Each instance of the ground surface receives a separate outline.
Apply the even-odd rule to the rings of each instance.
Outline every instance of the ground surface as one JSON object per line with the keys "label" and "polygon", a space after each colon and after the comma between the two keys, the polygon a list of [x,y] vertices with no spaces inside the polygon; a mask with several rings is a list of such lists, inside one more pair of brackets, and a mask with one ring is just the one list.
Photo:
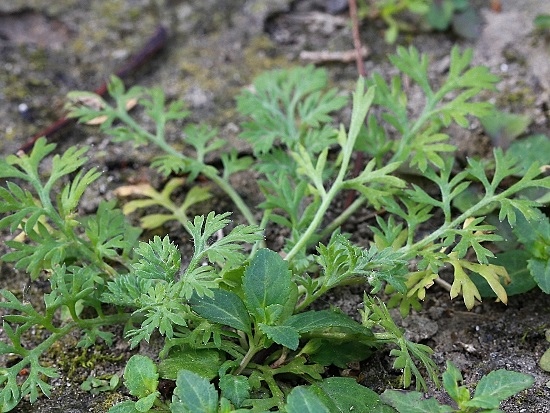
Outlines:
{"label": "ground surface", "polygon": [[[49,2],[14,0],[0,3],[0,128],[3,137],[0,142],[0,154],[12,153],[28,138],[54,120],[61,112],[66,92],[76,89],[94,89],[153,33],[158,24],[166,25],[170,33],[169,44],[162,53],[130,79],[145,86],[158,85],[172,98],[182,98],[189,104],[193,121],[203,121],[218,127],[223,136],[233,140],[239,131],[234,118],[234,95],[258,73],[270,68],[306,64],[300,57],[302,51],[347,51],[353,47],[346,13],[331,16],[325,12],[325,2],[320,0],[258,0],[150,1],[90,2],[79,0],[64,0]],[[512,299],[507,306],[487,300],[469,313],[460,301],[450,302],[445,291],[434,288],[421,312],[403,321],[412,338],[432,346],[440,368],[450,359],[461,369],[467,383],[474,383],[491,370],[505,368],[532,374],[537,379],[534,387],[504,403],[502,409],[507,412],[550,412],[550,376],[538,367],[539,358],[550,344],[545,340],[544,331],[550,327],[550,297],[535,291]],[[531,115],[530,131],[550,134],[549,106],[550,82],[550,46],[548,38],[534,34],[532,20],[539,13],[550,13],[550,3],[542,0],[504,1],[500,14],[481,7],[483,21],[479,38],[467,42],[447,33],[417,33],[400,36],[398,43],[405,45],[413,44],[432,58],[434,78],[444,72],[448,63],[448,53],[453,44],[475,48],[475,62],[487,65],[503,79],[496,94],[490,97],[504,110]],[[48,356],[61,360],[67,355],[73,363],[58,363],[61,370],[76,366],[73,376],[54,381],[55,391],[50,400],[42,399],[32,406],[23,402],[16,412],[105,412],[115,395],[92,396],[79,390],[79,383],[90,374],[120,373],[129,354],[127,345],[121,340],[114,348],[96,353],[94,367],[79,362],[80,351],[73,350],[76,340],[59,344],[58,353]],[[134,150],[130,145],[112,144],[94,129],[78,126],[59,136],[59,151],[81,141],[93,147],[91,163],[105,171],[104,177],[91,188],[83,210],[93,211],[100,197],[114,198],[113,190],[119,186],[145,179],[155,181],[144,167],[154,153]],[[367,71],[387,74],[390,69],[385,56],[396,48],[383,42],[383,25],[378,21],[364,21],[361,30],[362,40],[369,50],[366,60]],[[361,367],[365,384],[380,392],[397,377],[386,352],[380,352]],[[462,156],[487,153],[495,142],[484,136],[477,124],[471,130],[452,136]],[[29,284],[26,275],[15,271],[6,264],[1,264],[0,283],[3,288],[25,292],[31,298],[40,296],[47,283]],[[328,64],[332,82],[350,90],[357,76],[354,62]],[[333,295],[331,303],[353,310],[361,300],[362,291],[347,290]],[[243,179],[242,192],[251,197],[256,193]],[[20,104],[28,105],[29,111],[21,111]],[[81,357],[84,361],[94,356],[88,353]],[[353,219],[360,228],[360,216]]]}

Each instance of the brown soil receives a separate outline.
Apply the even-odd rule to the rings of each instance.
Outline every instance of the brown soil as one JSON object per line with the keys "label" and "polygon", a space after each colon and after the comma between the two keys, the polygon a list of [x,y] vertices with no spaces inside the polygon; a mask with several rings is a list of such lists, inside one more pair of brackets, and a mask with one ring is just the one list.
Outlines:
{"label": "brown soil", "polygon": [[[250,83],[254,76],[266,69],[306,64],[300,57],[302,51],[349,51],[352,47],[351,32],[346,13],[336,15],[326,14],[326,2],[319,0],[148,1],[90,2],[79,0],[48,2],[16,0],[0,3],[0,130],[4,131],[0,154],[13,153],[28,138],[61,115],[65,95],[70,89],[92,90],[120,66],[161,23],[170,31],[169,43],[164,51],[135,74],[129,81],[148,86],[156,85],[165,90],[169,98],[183,98],[188,104],[194,121],[205,122],[219,128],[221,134],[243,150],[247,148],[235,139],[238,132],[234,101],[235,94]],[[487,300],[468,312],[460,301],[450,301],[446,291],[434,287],[425,302],[423,310],[402,321],[411,338],[432,346],[437,364],[443,369],[446,360],[451,360],[461,369],[466,383],[474,384],[491,370],[503,368],[532,374],[536,381],[533,387],[503,403],[502,410],[508,412],[550,412],[550,375],[539,368],[538,361],[550,344],[545,339],[545,330],[550,328],[550,296],[537,291],[510,298],[507,306]],[[533,121],[529,131],[550,134],[549,104],[550,88],[550,41],[533,30],[532,20],[538,13],[550,13],[550,3],[537,0],[518,2],[503,0],[501,13],[492,12],[480,1],[483,23],[479,37],[470,41],[461,40],[451,33],[418,32],[400,35],[398,44],[415,46],[430,56],[434,79],[446,72],[450,48],[455,44],[475,49],[475,63],[488,65],[492,71],[502,77],[498,92],[486,98],[496,101],[500,109],[530,115]],[[55,390],[50,399],[42,398],[33,405],[23,402],[14,412],[104,412],[122,395],[105,393],[95,396],[79,390],[80,383],[89,375],[121,373],[130,352],[126,343],[120,339],[112,349],[93,349],[84,354],[74,347],[77,337],[69,337],[50,357],[57,361],[61,371],[67,373],[74,366],[71,377],[66,374],[52,382]],[[89,189],[82,212],[94,211],[100,197],[111,200],[117,187],[142,180],[160,182],[145,167],[154,153],[136,150],[129,144],[114,144],[91,127],[73,126],[56,137],[59,152],[75,144],[92,145],[91,163],[105,171],[103,177]],[[386,57],[397,47],[383,42],[383,24],[378,20],[367,20],[361,26],[361,37],[369,52],[366,61],[367,73],[392,74]],[[397,378],[387,351],[380,351],[361,367],[364,384],[380,392]],[[457,131],[452,135],[461,157],[489,153],[492,146],[503,142],[491,141],[475,123],[469,131]],[[0,273],[1,288],[25,292],[31,301],[42,296],[47,282],[28,283],[27,275],[2,262]],[[326,63],[333,84],[350,91],[357,77],[355,63]],[[363,297],[361,288],[332,293],[329,302],[354,312]],[[242,192],[253,198],[257,192],[242,178]],[[359,230],[365,217],[358,216],[353,218]],[[78,362],[94,358],[93,368]],[[140,352],[155,354],[154,350],[141,347]],[[169,133],[174,136],[178,133],[175,126]],[[270,241],[277,244],[277,233]],[[7,247],[0,245],[3,254]]]}

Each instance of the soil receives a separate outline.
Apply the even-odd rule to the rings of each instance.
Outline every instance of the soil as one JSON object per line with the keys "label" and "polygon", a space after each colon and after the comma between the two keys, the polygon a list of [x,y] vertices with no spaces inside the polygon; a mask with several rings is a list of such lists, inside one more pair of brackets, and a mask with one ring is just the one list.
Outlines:
{"label": "soil", "polygon": [[[346,11],[334,14],[326,12],[339,2],[326,0],[235,0],[231,1],[133,0],[113,2],[14,0],[0,3],[0,131],[0,155],[13,153],[29,138],[61,115],[65,97],[70,90],[93,90],[114,71],[162,24],[170,31],[167,47],[128,79],[128,83],[162,87],[170,99],[184,99],[192,113],[190,121],[209,123],[241,150],[248,149],[237,138],[239,120],[235,111],[234,97],[240,89],[249,85],[254,76],[268,69],[304,65],[303,52],[339,52],[352,50],[352,36]],[[528,373],[536,379],[533,387],[501,404],[504,412],[550,412],[550,374],[540,369],[538,361],[550,344],[545,338],[545,330],[550,329],[550,297],[537,290],[510,298],[507,306],[488,299],[469,312],[459,300],[451,301],[446,291],[435,286],[425,300],[423,310],[401,321],[411,338],[434,348],[437,365],[443,369],[447,359],[453,361],[462,371],[466,384],[473,385],[486,373],[501,368]],[[550,37],[533,29],[534,16],[550,12],[550,2],[535,0],[501,0],[502,11],[489,10],[487,2],[479,1],[480,25],[472,40],[461,39],[451,32],[419,31],[401,34],[394,46],[383,42],[384,25],[380,19],[363,20],[360,36],[369,53],[365,58],[367,73],[378,72],[387,77],[393,72],[386,57],[399,45],[413,45],[430,57],[433,79],[445,74],[452,45],[474,48],[474,63],[486,65],[503,79],[496,92],[485,97],[497,103],[499,109],[531,116],[530,131],[550,135]],[[33,406],[24,401],[13,412],[106,412],[111,404],[126,396],[117,392],[92,395],[79,389],[81,382],[90,375],[121,373],[131,353],[125,341],[120,338],[112,348],[95,348],[85,352],[74,348],[78,337],[71,336],[48,354],[63,373],[61,378],[53,380],[54,390],[50,399],[42,397]],[[55,137],[60,152],[77,143],[92,146],[90,163],[105,171],[101,179],[89,189],[81,212],[94,211],[100,199],[113,199],[116,187],[145,180],[160,185],[160,179],[145,168],[154,151],[137,150],[130,144],[113,143],[90,126],[74,125]],[[392,369],[388,349],[375,354],[361,368],[362,383],[379,392],[396,382],[397,372]],[[495,146],[505,146],[507,142],[486,136],[475,122],[468,131],[453,131],[453,143],[459,147],[458,157],[486,154]],[[27,296],[31,302],[40,298],[49,283],[42,281],[30,283],[27,275],[1,262],[0,286]],[[329,70],[332,84],[349,91],[358,77],[354,61],[319,63]],[[334,292],[326,302],[355,313],[362,298],[362,288]],[[346,231],[357,231],[358,239],[369,211],[363,211]],[[243,176],[241,190],[251,200],[258,196],[248,177]],[[228,201],[222,198],[208,206],[222,212]],[[155,354],[154,349],[140,347],[139,352]],[[176,139],[178,124],[167,132]],[[276,245],[279,234],[270,234],[270,242]],[[444,395],[435,390],[429,393],[443,399]],[[1,254],[8,248],[0,243]]]}

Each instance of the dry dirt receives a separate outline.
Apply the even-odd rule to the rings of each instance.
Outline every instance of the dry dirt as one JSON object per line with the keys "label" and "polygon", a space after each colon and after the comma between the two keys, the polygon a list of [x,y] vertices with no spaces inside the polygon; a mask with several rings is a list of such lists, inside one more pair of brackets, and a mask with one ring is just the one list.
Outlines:
{"label": "dry dirt", "polygon": [[[235,139],[238,132],[233,96],[243,87],[248,86],[255,75],[267,69],[306,64],[300,57],[303,51],[349,51],[352,47],[351,32],[346,12],[335,15],[326,12],[326,2],[322,0],[235,0],[231,1],[135,0],[104,2],[65,0],[50,2],[13,0],[0,3],[0,130],[4,136],[0,142],[0,154],[13,153],[28,138],[61,115],[65,94],[73,89],[92,90],[120,66],[160,24],[168,28],[170,35],[167,48],[128,80],[147,86],[157,85],[165,90],[169,98],[183,98],[188,104],[194,121],[206,122],[219,128],[221,134],[243,148]],[[511,298],[507,306],[487,300],[468,313],[460,301],[450,301],[447,292],[434,287],[421,312],[402,321],[410,337],[433,347],[437,364],[441,367],[450,359],[462,370],[466,383],[473,384],[493,369],[505,368],[532,374],[537,380],[532,388],[503,403],[504,412],[550,412],[550,375],[539,368],[538,360],[550,344],[545,339],[545,330],[550,328],[550,296],[535,291]],[[537,13],[550,13],[550,2],[539,0],[502,0],[502,12],[489,11],[485,2],[479,1],[483,22],[478,39],[465,41],[450,33],[417,32],[401,35],[398,44],[415,46],[431,57],[434,79],[447,69],[449,50],[454,44],[475,49],[475,63],[488,65],[492,72],[502,77],[498,92],[489,97],[502,109],[531,116],[530,132],[540,132],[550,136],[549,104],[550,88],[550,39],[534,32],[532,22]],[[82,211],[93,211],[100,197],[111,199],[118,186],[146,179],[158,184],[159,177],[151,177],[145,166],[154,153],[135,150],[130,144],[114,144],[91,127],[73,126],[56,137],[59,152],[74,144],[84,143],[92,146],[91,163],[105,171],[103,178],[90,189]],[[53,382],[55,390],[50,400],[42,398],[35,404],[22,403],[14,412],[105,412],[115,396],[108,394],[93,396],[80,390],[78,381],[64,377]],[[397,47],[383,42],[383,24],[378,20],[368,20],[362,23],[361,37],[370,52],[365,60],[368,73],[379,72],[387,77],[392,73],[386,57]],[[362,366],[363,384],[381,392],[397,377],[386,350],[376,354]],[[89,374],[121,372],[128,354],[128,346],[121,339],[114,348],[101,353],[113,357],[97,361],[93,370],[79,363],[73,376],[81,379]],[[459,156],[486,154],[494,144],[475,123],[470,130],[453,134],[453,141],[459,148]],[[47,284],[40,281],[29,286],[27,276],[2,262],[0,269],[0,286],[15,291],[25,290],[29,297],[39,297]],[[350,91],[357,77],[354,62],[325,64],[335,85]],[[361,288],[333,293],[328,302],[354,312],[363,297]],[[59,350],[59,357],[75,344],[68,339]],[[243,180],[242,191],[252,197],[255,191]],[[358,232],[364,219],[359,215],[353,219]],[[79,357],[80,352],[72,349],[71,358]],[[121,361],[112,361],[118,355],[124,355]]]}

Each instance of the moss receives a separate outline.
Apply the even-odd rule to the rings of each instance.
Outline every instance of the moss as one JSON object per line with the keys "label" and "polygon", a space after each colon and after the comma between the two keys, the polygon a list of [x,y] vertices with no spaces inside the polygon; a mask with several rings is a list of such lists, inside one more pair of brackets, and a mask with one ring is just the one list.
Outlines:
{"label": "moss", "polygon": [[519,84],[514,86],[514,89],[506,89],[499,93],[496,102],[497,107],[508,108],[515,113],[524,113],[525,109],[534,107],[536,104],[536,94],[532,88],[524,84]]}
{"label": "moss", "polygon": [[95,411],[100,412],[107,412],[110,408],[126,399],[123,395],[118,392],[114,392],[106,395],[105,399],[100,404]]}
{"label": "moss", "polygon": [[106,362],[111,363],[115,363],[123,360],[124,354],[114,356],[101,345],[97,345],[90,349],[83,348],[77,349],[77,341],[75,337],[68,335],[63,340],[55,342],[46,354],[46,359],[54,360],[60,370],[66,373],[68,378],[76,382],[81,382],[85,380],[89,371],[96,369],[98,365]]}

